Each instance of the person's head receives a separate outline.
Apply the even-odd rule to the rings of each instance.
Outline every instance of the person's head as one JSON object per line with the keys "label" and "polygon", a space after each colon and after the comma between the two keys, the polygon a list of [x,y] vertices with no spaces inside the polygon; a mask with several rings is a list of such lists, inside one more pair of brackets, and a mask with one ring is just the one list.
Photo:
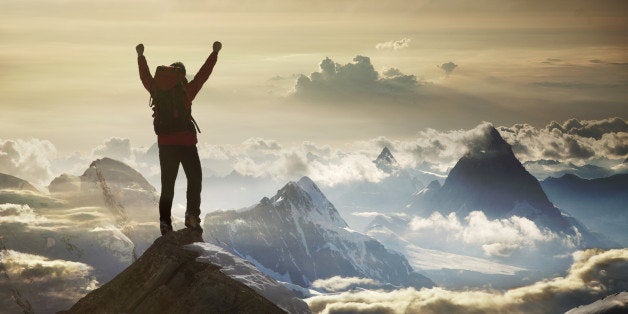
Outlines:
{"label": "person's head", "polygon": [[175,62],[170,65],[171,66],[176,67],[182,70],[185,77],[186,71],[184,64],[181,62]]}

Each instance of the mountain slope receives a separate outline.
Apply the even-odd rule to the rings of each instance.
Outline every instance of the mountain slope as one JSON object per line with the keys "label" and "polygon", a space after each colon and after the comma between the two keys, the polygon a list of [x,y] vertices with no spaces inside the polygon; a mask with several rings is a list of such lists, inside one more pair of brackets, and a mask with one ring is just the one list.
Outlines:
{"label": "mountain slope", "polygon": [[8,189],[17,190],[25,190],[29,191],[38,192],[37,188],[36,188],[31,184],[27,181],[11,175],[0,173],[0,190]]}
{"label": "mountain slope", "polygon": [[592,179],[584,179],[574,175],[568,174],[558,178],[551,177],[541,181],[541,185],[551,200],[558,206],[564,209],[581,221],[585,221],[587,225],[592,231],[604,234],[624,246],[628,245],[628,234],[624,231],[628,221],[628,179],[628,174],[619,174],[604,178]]}
{"label": "mountain slope", "polygon": [[279,280],[307,287],[317,279],[326,279],[334,276],[351,277],[366,277],[378,280],[383,284],[420,287],[434,285],[430,280],[414,272],[404,257],[398,253],[387,250],[382,244],[367,236],[349,229],[334,207],[312,181],[307,176],[296,182],[290,182],[281,189],[271,198],[264,198],[256,205],[236,211],[213,212],[206,216],[204,224],[207,240],[228,249],[252,262],[266,273]]}
{"label": "mountain slope", "polygon": [[69,310],[64,313],[109,312],[149,313],[198,312],[264,313],[283,313],[283,310],[257,293],[251,288],[222,273],[217,265],[197,261],[200,252],[183,248],[184,245],[202,241],[200,233],[184,229],[159,238],[155,242],[138,260],[108,283],[90,293],[80,300]]}

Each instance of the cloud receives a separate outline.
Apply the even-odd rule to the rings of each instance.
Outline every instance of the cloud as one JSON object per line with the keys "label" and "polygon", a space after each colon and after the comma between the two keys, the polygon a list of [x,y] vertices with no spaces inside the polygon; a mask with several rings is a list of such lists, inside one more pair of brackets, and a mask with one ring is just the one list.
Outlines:
{"label": "cloud", "polygon": [[375,48],[379,50],[401,50],[409,47],[411,40],[410,38],[404,38],[395,41],[391,41],[379,43],[376,44]]}
{"label": "cloud", "polygon": [[[447,245],[447,243],[459,243],[471,245],[480,248],[486,256],[495,257],[508,257],[518,250],[534,250],[539,243],[557,241],[561,244],[568,244],[567,247],[574,247],[576,243],[564,243],[558,240],[562,238],[550,231],[539,229],[533,221],[523,217],[514,216],[507,219],[501,219],[489,220],[482,211],[474,211],[464,218],[465,223],[461,222],[455,213],[451,213],[446,217],[436,211],[426,218],[416,216],[410,221],[409,226],[411,233],[405,235],[407,239],[411,238],[417,239],[418,243],[430,242],[434,245]],[[571,242],[579,240],[574,238]]]}
{"label": "cloud", "polygon": [[34,184],[43,185],[48,182],[52,178],[51,165],[51,160],[55,157],[57,152],[55,147],[50,141],[37,139],[21,140],[4,140],[0,139],[0,173],[10,174],[30,182]]}
{"label": "cloud", "polygon": [[361,217],[370,218],[382,215],[384,214],[377,212],[353,212],[350,214],[356,216]]}
{"label": "cloud", "polygon": [[41,224],[48,222],[47,218],[36,214],[30,207],[29,205],[11,204],[8,203],[4,204],[0,204],[0,223],[21,223],[30,225]]}
{"label": "cloud", "polygon": [[[385,146],[389,148],[402,168],[417,169],[444,176],[466,152],[484,146],[489,138],[488,133],[493,124],[484,121],[473,128],[442,131],[429,128],[419,130],[413,138],[401,140],[380,136],[367,140],[350,142],[340,147],[318,144],[310,141],[294,144],[285,144],[273,139],[254,137],[234,145],[220,145],[198,144],[198,151],[206,174],[226,175],[235,170],[242,174],[258,177],[266,177],[284,182],[306,174],[321,185],[334,185],[361,181],[378,182],[388,176],[371,163]],[[564,163],[572,162],[581,165],[597,158],[624,159],[628,156],[628,132],[609,127],[625,124],[619,117],[611,119],[558,123],[539,128],[526,124],[496,127],[504,139],[511,145],[516,156],[521,162],[551,159]],[[129,139],[107,139],[95,151],[119,151],[121,156],[131,153],[127,163],[148,177],[155,176],[159,171],[156,145],[150,148],[129,148]],[[51,160],[56,173],[71,171],[80,174],[88,167],[91,158],[76,154],[69,157],[62,157]],[[608,130],[597,139],[567,132],[579,124],[588,126],[588,130]],[[394,69],[384,72],[393,76],[400,74]],[[47,161],[39,163],[45,165]]]}
{"label": "cloud", "polygon": [[438,288],[416,290],[412,288],[401,289],[388,292],[371,290],[347,292],[336,294],[317,296],[305,300],[313,312],[322,313],[350,312],[357,313],[447,313],[457,312],[472,313],[552,313],[563,312],[575,306],[588,303],[602,296],[624,290],[628,287],[625,275],[628,270],[628,249],[618,249],[605,251],[594,249],[574,253],[574,262],[566,276],[540,281],[530,285],[504,291],[490,291],[482,290],[454,291]]}
{"label": "cloud", "polygon": [[624,119],[617,117],[598,120],[580,120],[573,118],[568,120],[561,124],[557,122],[553,121],[546,127],[546,130],[550,132],[554,130],[558,130],[564,133],[585,137],[592,138],[599,140],[605,134],[611,133],[628,132],[628,124]]}
{"label": "cloud", "polygon": [[458,66],[458,65],[450,61],[451,62],[444,63],[438,66],[440,68],[448,75],[450,75]]}
{"label": "cloud", "polygon": [[[16,296],[23,302],[29,302],[37,311],[47,312],[70,307],[75,302],[87,293],[96,288],[99,284],[94,275],[94,269],[87,264],[59,259],[51,259],[39,255],[24,253],[12,250],[1,250],[0,255],[0,263],[3,267],[4,278],[0,282],[0,304],[5,309],[21,310],[13,300]],[[9,291],[13,291],[11,296],[6,295]]]}
{"label": "cloud", "polygon": [[497,127],[506,141],[511,144],[516,155],[522,162],[530,160],[551,159],[562,161],[573,161],[578,162],[593,158],[599,158],[603,157],[614,159],[626,158],[628,154],[628,145],[626,141],[628,137],[628,124],[622,118],[611,118],[600,120],[584,120],[570,119],[562,124],[554,121],[543,128],[536,128],[527,124],[516,124],[511,127]]}
{"label": "cloud", "polygon": [[100,145],[93,149],[93,155],[96,157],[107,157],[112,158],[118,160],[126,161],[130,159],[132,153],[130,140],[116,137],[113,137],[106,140]]}
{"label": "cloud", "polygon": [[295,88],[295,96],[305,98],[319,100],[327,99],[362,100],[375,96],[389,99],[397,97],[408,97],[415,94],[419,83],[414,75],[405,75],[398,71],[386,71],[386,76],[380,78],[379,73],[374,68],[369,57],[357,55],[352,62],[342,65],[327,58],[320,63],[320,72],[314,72],[309,76],[302,75],[298,78]]}
{"label": "cloud", "polygon": [[380,284],[378,281],[370,278],[348,277],[335,276],[325,279],[317,279],[312,283],[312,287],[328,291],[333,292],[341,291],[353,286],[375,286]]}

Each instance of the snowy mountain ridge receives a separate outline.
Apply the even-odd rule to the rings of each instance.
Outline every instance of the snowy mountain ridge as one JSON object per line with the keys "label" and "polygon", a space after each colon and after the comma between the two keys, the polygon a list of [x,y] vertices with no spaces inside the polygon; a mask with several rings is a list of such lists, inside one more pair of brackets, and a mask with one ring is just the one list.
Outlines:
{"label": "snowy mountain ridge", "polygon": [[372,278],[384,284],[420,287],[434,285],[430,280],[414,272],[407,260],[400,254],[387,249],[375,239],[350,229],[335,208],[309,178],[304,177],[297,182],[289,182],[271,198],[264,198],[257,204],[244,210],[215,212],[208,214],[205,218],[204,227],[206,240],[221,246],[243,258],[247,259],[274,278],[307,288],[317,279],[325,279],[335,276]]}

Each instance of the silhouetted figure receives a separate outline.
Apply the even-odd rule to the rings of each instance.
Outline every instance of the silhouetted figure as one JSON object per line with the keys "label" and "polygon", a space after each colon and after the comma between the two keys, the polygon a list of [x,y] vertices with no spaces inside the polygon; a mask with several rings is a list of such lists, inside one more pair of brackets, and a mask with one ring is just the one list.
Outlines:
{"label": "silhouetted figure", "polygon": [[202,174],[201,166],[197,148],[197,131],[198,127],[191,115],[191,105],[195,97],[209,77],[217,61],[217,56],[222,47],[221,43],[217,41],[213,43],[213,50],[199,71],[189,83],[185,77],[185,68],[182,62],[176,62],[168,66],[158,66],[154,78],[151,74],[144,54],[144,44],[137,45],[139,74],[144,87],[151,95],[151,104],[153,108],[154,128],[158,138],[159,155],[161,171],[161,195],[159,204],[160,220],[160,229],[162,235],[172,231],[171,210],[174,193],[175,182],[180,164],[182,165],[187,178],[187,206],[185,216],[185,226],[189,228],[200,228],[200,201]]}

